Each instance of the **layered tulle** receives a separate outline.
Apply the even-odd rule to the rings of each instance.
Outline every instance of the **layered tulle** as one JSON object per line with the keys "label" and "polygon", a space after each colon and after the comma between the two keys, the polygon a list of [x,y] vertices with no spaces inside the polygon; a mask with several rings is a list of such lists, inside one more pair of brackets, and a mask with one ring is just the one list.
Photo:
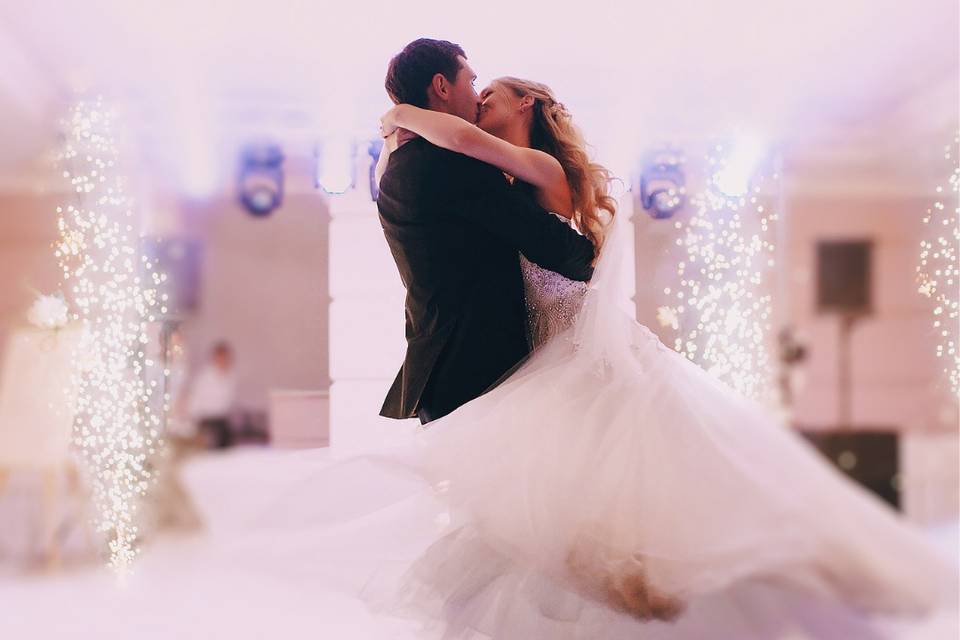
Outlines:
{"label": "layered tulle", "polygon": [[529,574],[522,580],[513,575],[514,588],[522,592],[534,575],[607,606],[638,616],[666,618],[700,596],[721,591],[747,579],[760,579],[827,600],[837,600],[868,610],[915,614],[931,610],[949,598],[954,571],[926,540],[884,505],[837,473],[794,433],[659,342],[647,329],[634,325],[636,365],[625,370],[580,357],[572,335],[559,336],[504,385],[431,427],[423,437],[422,468],[462,527],[426,553],[410,573],[408,588],[430,592],[432,610],[451,612],[450,601],[437,606],[438,599],[463,600],[465,592],[483,597],[467,567],[501,566],[483,558],[493,552],[513,571],[519,566]]}
{"label": "layered tulle", "polygon": [[[422,435],[416,464],[453,515],[451,529],[416,561],[404,580],[405,605],[441,621],[451,638],[479,631],[494,638],[563,637],[557,624],[575,637],[585,628],[615,624],[610,620],[675,620],[700,599],[762,586],[782,590],[782,602],[798,598],[893,614],[921,614],[956,598],[956,569],[885,505],[838,473],[802,439],[758,405],[742,397],[673,350],[616,306],[624,285],[624,246],[613,232],[579,314],[565,332],[551,337],[512,377],[492,391],[430,426]],[[545,635],[526,636],[528,623]]]}
{"label": "layered tulle", "polygon": [[[515,550],[480,532],[463,513],[450,514],[450,494],[432,490],[415,464],[423,452],[413,447],[353,458],[331,465],[324,451],[290,454],[259,471],[264,477],[248,483],[257,515],[227,514],[235,523],[209,523],[218,540],[215,556],[202,561],[264,577],[263,588],[305,588],[304,598],[316,597],[319,608],[331,592],[363,599],[377,613],[378,627],[397,631],[378,635],[345,629],[343,637],[420,638],[490,638],[570,640],[716,640],[852,640],[951,639],[957,636],[956,610],[945,610],[930,618],[878,618],[850,606],[846,601],[787,584],[762,572],[720,589],[692,598],[681,615],[672,622],[642,621],[583,593],[569,582],[541,569]],[[200,502],[220,500],[213,489]],[[939,572],[953,565],[945,559]]]}
{"label": "layered tulle", "polygon": [[414,435],[405,447],[348,460],[303,480],[286,500],[264,514],[264,521],[282,530],[301,528],[295,546],[287,542],[280,553],[309,555],[309,541],[344,535],[343,550],[353,569],[340,578],[375,610],[422,622],[422,637],[515,639],[705,639],[837,638],[842,640],[955,636],[955,613],[928,634],[890,635],[877,629],[874,615],[924,614],[956,603],[956,563],[935,551],[924,537],[881,502],[839,474],[793,431],[671,349],[616,306],[622,290],[623,259],[613,234],[580,311],[570,326],[548,340],[506,382]]}

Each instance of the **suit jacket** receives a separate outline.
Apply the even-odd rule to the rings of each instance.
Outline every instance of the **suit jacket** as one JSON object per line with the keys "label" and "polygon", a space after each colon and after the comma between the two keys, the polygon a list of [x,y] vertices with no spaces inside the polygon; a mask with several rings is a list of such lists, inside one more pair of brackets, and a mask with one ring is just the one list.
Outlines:
{"label": "suit jacket", "polygon": [[512,188],[498,168],[438,147],[419,137],[396,149],[380,182],[378,208],[384,233],[406,289],[405,313],[407,349],[404,362],[383,404],[381,415],[393,418],[420,417],[423,423],[442,416],[480,395],[527,355],[524,293],[518,254],[522,252],[529,260],[572,279],[587,280],[592,275],[593,245],[568,225],[543,210],[519,189]]}

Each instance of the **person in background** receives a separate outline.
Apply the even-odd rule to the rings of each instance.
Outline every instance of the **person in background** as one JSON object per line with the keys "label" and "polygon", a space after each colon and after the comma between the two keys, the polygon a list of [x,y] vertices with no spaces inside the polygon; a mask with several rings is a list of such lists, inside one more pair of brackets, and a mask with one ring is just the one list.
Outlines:
{"label": "person in background", "polygon": [[237,381],[233,350],[227,342],[221,341],[213,346],[209,359],[198,371],[189,390],[187,405],[187,415],[196,427],[201,441],[211,448],[227,448],[233,443],[229,420],[234,403]]}

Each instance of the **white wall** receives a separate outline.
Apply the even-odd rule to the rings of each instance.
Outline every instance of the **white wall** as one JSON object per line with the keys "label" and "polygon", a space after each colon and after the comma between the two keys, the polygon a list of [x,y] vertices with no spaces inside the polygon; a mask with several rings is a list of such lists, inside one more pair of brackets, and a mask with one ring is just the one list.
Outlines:
{"label": "white wall", "polygon": [[[874,241],[873,288],[874,314],[854,326],[851,343],[852,422],[855,429],[892,429],[901,433],[902,496],[906,512],[914,519],[932,523],[956,517],[960,510],[960,456],[956,399],[950,396],[941,370],[943,362],[935,357],[930,301],[918,294],[915,273],[920,239],[925,230],[921,218],[931,201],[925,197],[890,194],[885,197],[860,193],[810,194],[797,190],[787,193],[786,246],[780,248],[780,264],[786,266],[792,321],[808,347],[808,357],[801,369],[802,386],[796,392],[792,423],[802,429],[829,430],[838,422],[838,319],[816,313],[816,245],[821,240],[868,239]],[[673,221],[689,218],[690,210],[679,212],[675,220],[655,221],[639,208],[635,217],[637,266],[636,296],[638,319],[658,333],[671,346],[675,332],[657,326],[656,307],[671,302],[663,293],[664,286],[675,286],[677,263],[684,249],[673,244],[678,234]]]}
{"label": "white wall", "polygon": [[199,308],[183,323],[192,362],[198,362],[214,342],[226,339],[234,348],[240,373],[240,406],[257,410],[266,410],[270,388],[309,390],[329,388],[328,345],[328,210],[323,196],[315,192],[288,195],[282,207],[265,218],[253,218],[231,199],[220,199],[202,204],[188,205],[181,210],[183,228],[202,242]]}
{"label": "white wall", "polygon": [[43,293],[51,293],[57,289],[59,280],[59,270],[51,247],[57,236],[55,210],[61,199],[51,194],[44,195],[27,191],[0,193],[0,351],[3,347],[5,335],[11,327],[26,325],[26,313],[35,296],[31,289],[35,289]]}
{"label": "white wall", "polygon": [[[267,219],[253,219],[229,198],[219,198],[199,204],[180,204],[172,215],[179,217],[176,233],[203,241],[200,305],[195,315],[186,319],[184,327],[192,360],[197,361],[214,341],[225,338],[234,345],[241,370],[240,406],[266,411],[269,388],[328,389],[328,210],[323,196],[315,192],[289,195],[283,207]],[[48,294],[58,289],[59,270],[51,247],[57,238],[55,208],[64,198],[54,193],[42,194],[27,191],[0,194],[0,353],[7,330],[26,323],[25,314],[34,297],[31,287]]]}

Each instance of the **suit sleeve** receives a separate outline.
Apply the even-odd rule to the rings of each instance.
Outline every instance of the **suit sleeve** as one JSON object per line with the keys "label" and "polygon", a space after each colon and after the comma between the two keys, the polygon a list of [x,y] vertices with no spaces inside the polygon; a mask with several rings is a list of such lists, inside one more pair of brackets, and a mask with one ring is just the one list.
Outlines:
{"label": "suit sleeve", "polygon": [[573,280],[587,281],[592,276],[593,246],[591,242],[572,228],[511,188],[499,170],[488,164],[451,152],[446,178],[452,213],[486,229],[513,246],[530,261]]}

